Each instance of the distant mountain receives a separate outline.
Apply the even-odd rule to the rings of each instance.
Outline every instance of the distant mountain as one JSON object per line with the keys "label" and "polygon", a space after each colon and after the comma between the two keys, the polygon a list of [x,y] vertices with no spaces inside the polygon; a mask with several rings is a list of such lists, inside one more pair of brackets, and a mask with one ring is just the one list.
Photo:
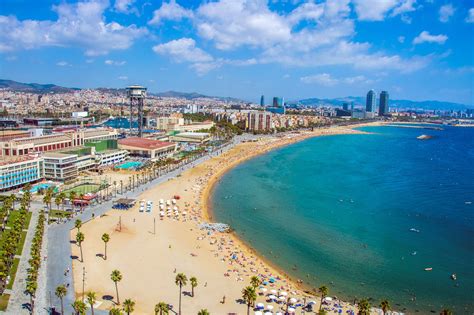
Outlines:
{"label": "distant mountain", "polygon": [[183,98],[191,100],[193,99],[202,98],[207,98],[218,99],[223,101],[238,102],[243,102],[245,101],[235,98],[229,97],[209,96],[194,92],[188,92],[190,93],[185,92],[169,91],[165,91],[167,92],[151,93],[149,94],[160,97],[168,97]]}
{"label": "distant mountain", "polygon": [[[463,104],[450,102],[436,101],[422,101],[400,100],[390,100],[389,103],[392,108],[416,109],[433,110],[463,110],[467,109],[474,108],[474,106]],[[328,99],[311,98],[307,99],[303,99],[298,101],[288,102],[288,104],[297,105],[297,104],[307,106],[341,106],[345,102],[353,102],[355,106],[365,106],[365,97],[360,97],[348,96],[348,97]]]}
{"label": "distant mountain", "polygon": [[72,92],[80,89],[77,88],[68,88],[59,86],[52,84],[25,83],[22,83],[10,80],[0,80],[0,88],[4,88],[19,91],[35,93],[48,93],[53,92],[57,93]]}

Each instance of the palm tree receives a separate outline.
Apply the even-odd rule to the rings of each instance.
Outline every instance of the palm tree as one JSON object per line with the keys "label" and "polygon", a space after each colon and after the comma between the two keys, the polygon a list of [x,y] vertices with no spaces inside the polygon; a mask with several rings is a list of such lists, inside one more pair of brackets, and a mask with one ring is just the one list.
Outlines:
{"label": "palm tree", "polygon": [[84,315],[86,314],[86,310],[87,308],[84,302],[80,300],[76,300],[72,305],[72,306],[74,310],[76,315]]}
{"label": "palm tree", "polygon": [[245,302],[246,302],[247,306],[247,315],[251,314],[250,313],[250,306],[255,302],[257,297],[255,289],[251,286],[246,286],[242,291],[242,297]]}
{"label": "palm tree", "polygon": [[60,299],[61,303],[61,314],[64,315],[64,311],[63,300],[64,297],[67,293],[67,288],[63,285],[61,285],[56,288],[55,295]]}
{"label": "palm tree", "polygon": [[117,304],[120,305],[120,302],[118,290],[118,281],[119,283],[122,279],[122,275],[120,271],[118,270],[113,270],[111,274],[111,280],[115,283],[117,299]]}
{"label": "palm tree", "polygon": [[128,315],[134,311],[135,302],[134,301],[130,299],[126,299],[123,304],[123,308],[124,310],[127,314]]}
{"label": "palm tree", "polygon": [[117,308],[111,308],[109,311],[109,315],[121,315],[123,314],[121,309]]}
{"label": "palm tree", "polygon": [[363,299],[359,301],[358,306],[358,314],[361,315],[369,315],[370,313],[371,306],[368,300],[369,299]]}
{"label": "palm tree", "polygon": [[252,286],[255,290],[259,285],[260,287],[261,282],[260,278],[256,276],[252,276],[250,280],[250,282]]}
{"label": "palm tree", "polygon": [[210,315],[209,311],[206,309],[201,309],[198,313],[198,315]]}
{"label": "palm tree", "polygon": [[323,299],[328,295],[328,289],[325,285],[321,286],[318,290],[321,294],[321,298],[319,311],[321,310],[322,306]]}
{"label": "palm tree", "polygon": [[189,278],[192,289],[192,297],[194,297],[194,288],[198,286],[198,282],[196,277],[193,276],[192,278],[191,276],[190,280]]}
{"label": "palm tree", "polygon": [[60,206],[62,202],[61,197],[59,194],[55,197],[54,203],[55,202],[56,205],[58,210],[59,210],[59,206]]}
{"label": "palm tree", "polygon": [[72,210],[74,211],[74,200],[76,199],[77,195],[77,193],[73,190],[69,192],[69,199],[72,206]]}
{"label": "palm tree", "polygon": [[92,291],[87,293],[87,303],[90,305],[91,309],[91,314],[94,315],[94,305],[96,301],[96,293]]}
{"label": "palm tree", "polygon": [[159,303],[155,305],[155,315],[163,315],[163,314],[167,315],[169,312],[169,308],[167,303],[163,302],[159,302]]}
{"label": "palm tree", "polygon": [[182,287],[186,285],[187,281],[187,279],[186,275],[182,273],[178,273],[176,276],[175,281],[175,283],[178,287],[179,285],[179,310],[178,315],[181,315],[181,301],[182,291]]}
{"label": "palm tree", "polygon": [[75,222],[75,228],[77,228],[77,231],[80,232],[80,228],[82,227],[82,221],[79,219],[78,218]]}
{"label": "palm tree", "polygon": [[325,310],[320,310],[318,314],[321,315],[327,315],[327,311]]}
{"label": "palm tree", "polygon": [[37,282],[35,281],[28,281],[26,289],[27,292],[30,297],[30,301],[31,311],[33,314],[34,306],[34,300],[35,294],[37,287]]}
{"label": "palm tree", "polygon": [[83,258],[82,243],[84,241],[85,237],[83,233],[81,232],[77,232],[76,237],[76,242],[79,246],[80,248],[81,258],[81,262],[83,262]]}
{"label": "palm tree", "polygon": [[104,253],[104,258],[106,261],[107,257],[107,243],[109,242],[110,238],[109,234],[105,233],[102,236],[102,240],[104,243],[105,248]]}
{"label": "palm tree", "polygon": [[453,312],[451,310],[447,309],[443,309],[440,313],[440,315],[453,315]]}
{"label": "palm tree", "polygon": [[385,299],[381,301],[380,306],[383,312],[384,315],[388,310],[391,310],[391,307],[389,301],[386,299]]}

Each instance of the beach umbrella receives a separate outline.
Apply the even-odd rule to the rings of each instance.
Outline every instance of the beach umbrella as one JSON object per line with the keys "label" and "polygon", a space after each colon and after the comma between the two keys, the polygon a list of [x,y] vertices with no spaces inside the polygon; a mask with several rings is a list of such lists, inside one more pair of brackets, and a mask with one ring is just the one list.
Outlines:
{"label": "beach umbrella", "polygon": [[275,300],[277,297],[274,295],[269,295],[268,298],[272,300]]}
{"label": "beach umbrella", "polygon": [[279,295],[283,296],[287,296],[289,294],[287,292],[283,291],[279,293],[281,294]]}
{"label": "beach umbrella", "polygon": [[289,302],[290,300],[290,303],[296,303],[297,301],[297,299],[295,298],[290,298]]}
{"label": "beach umbrella", "polygon": [[264,314],[260,311],[256,311],[255,310],[254,315],[262,315]]}
{"label": "beach umbrella", "polygon": [[176,204],[176,199],[172,199],[172,203],[175,204]]}
{"label": "beach umbrella", "polygon": [[173,209],[175,210],[178,210],[178,207],[176,206],[175,205]]}
{"label": "beach umbrella", "polygon": [[270,312],[265,312],[264,315],[274,315]]}
{"label": "beach umbrella", "polygon": [[260,289],[260,291],[265,292],[267,291],[267,288],[263,287]]}
{"label": "beach umbrella", "polygon": [[273,288],[270,292],[273,294],[276,294],[278,292],[274,289]]}
{"label": "beach umbrella", "polygon": [[291,307],[288,308],[288,313],[295,313],[295,308]]}
{"label": "beach umbrella", "polygon": [[274,308],[273,305],[267,305],[267,309],[270,310],[272,310]]}
{"label": "beach umbrella", "polygon": [[325,296],[324,301],[332,301],[332,298],[330,297],[326,297]]}
{"label": "beach umbrella", "polygon": [[284,314],[280,312],[276,312],[278,313],[275,313],[275,315],[282,315]]}
{"label": "beach umbrella", "polygon": [[279,299],[283,301],[283,300],[287,299],[283,296],[280,296]]}
{"label": "beach umbrella", "polygon": [[311,301],[307,304],[316,304],[316,302],[312,300],[313,301]]}
{"label": "beach umbrella", "polygon": [[183,211],[182,214],[185,215],[188,213],[185,211]]}
{"label": "beach umbrella", "polygon": [[256,307],[260,309],[261,307],[263,309],[264,308],[264,304],[262,303],[258,303],[257,302]]}

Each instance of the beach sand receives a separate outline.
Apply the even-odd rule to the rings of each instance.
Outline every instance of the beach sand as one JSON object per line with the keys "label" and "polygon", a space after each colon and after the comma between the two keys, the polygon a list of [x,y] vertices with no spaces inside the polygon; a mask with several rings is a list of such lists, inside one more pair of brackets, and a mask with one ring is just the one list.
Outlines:
{"label": "beach sand", "polygon": [[[97,217],[83,225],[81,230],[85,235],[83,246],[84,263],[75,258],[73,264],[75,291],[78,298],[82,296],[82,274],[85,267],[85,292],[95,291],[99,300],[98,309],[108,309],[113,306],[112,298],[116,301],[115,285],[110,278],[111,271],[118,268],[124,277],[118,285],[120,300],[133,299],[136,303],[134,314],[153,314],[155,304],[162,301],[173,305],[174,311],[178,309],[179,290],[174,280],[177,273],[183,273],[189,278],[193,276],[198,280],[194,298],[190,296],[191,288],[189,283],[183,288],[182,305],[182,314],[195,314],[204,307],[212,314],[246,314],[247,306],[240,301],[242,289],[249,284],[251,275],[259,275],[265,278],[274,277],[277,282],[266,286],[268,294],[272,290],[284,290],[293,298],[319,301],[319,298],[305,293],[296,282],[289,279],[280,271],[261,259],[232,233],[208,233],[198,227],[199,223],[211,221],[213,215],[208,213],[208,200],[213,186],[226,171],[245,160],[278,147],[296,142],[309,137],[325,135],[362,133],[349,127],[332,127],[280,137],[264,137],[255,142],[241,143],[223,154],[184,172],[179,176],[142,193],[139,199],[153,201],[152,213],[140,212],[138,204],[129,211],[111,210],[101,217]],[[166,216],[161,221],[158,207],[160,199],[169,200],[175,195],[181,196],[177,203],[180,213],[178,219]],[[100,236],[107,232],[111,237],[107,247],[107,260],[103,260],[104,246]],[[273,304],[275,311],[286,307],[281,304],[265,302],[266,296],[258,294],[257,303]],[[79,246],[71,244],[73,256],[80,256]],[[341,302],[344,311],[356,308],[346,303]],[[76,229],[71,231],[71,240],[75,239]],[[181,215],[183,210],[187,210],[187,216]],[[156,233],[154,233],[154,220],[156,224]]]}

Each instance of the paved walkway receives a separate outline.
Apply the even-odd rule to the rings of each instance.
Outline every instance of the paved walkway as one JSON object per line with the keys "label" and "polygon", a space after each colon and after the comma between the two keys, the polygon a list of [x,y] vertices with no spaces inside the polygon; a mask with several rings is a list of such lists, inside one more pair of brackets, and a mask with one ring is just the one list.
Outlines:
{"label": "paved walkway", "polygon": [[[71,306],[75,299],[72,272],[71,245],[70,240],[70,230],[74,228],[74,223],[77,218],[85,222],[92,218],[92,213],[99,216],[110,210],[112,206],[112,201],[108,201],[101,204],[86,208],[83,213],[78,215],[66,223],[50,225],[47,231],[47,239],[46,284],[39,283],[38,288],[41,288],[43,294],[39,294],[36,301],[35,314],[49,314],[48,311],[51,307],[55,307],[56,311],[60,311],[60,301],[54,294],[57,286],[62,285],[68,285],[67,295],[64,300],[65,315],[74,312]],[[188,164],[178,168],[152,181],[141,186],[133,191],[129,191],[125,192],[121,195],[117,193],[118,196],[123,196],[129,198],[137,198],[144,190],[148,190],[154,186],[167,181],[171,178],[175,177],[182,172],[199,164],[217,155],[219,151],[225,152],[244,139],[250,138],[246,137],[238,137],[231,142],[231,144],[211,154],[202,157]],[[95,314],[108,314],[105,312],[95,311]],[[69,268],[70,272],[65,276],[65,271]]]}

